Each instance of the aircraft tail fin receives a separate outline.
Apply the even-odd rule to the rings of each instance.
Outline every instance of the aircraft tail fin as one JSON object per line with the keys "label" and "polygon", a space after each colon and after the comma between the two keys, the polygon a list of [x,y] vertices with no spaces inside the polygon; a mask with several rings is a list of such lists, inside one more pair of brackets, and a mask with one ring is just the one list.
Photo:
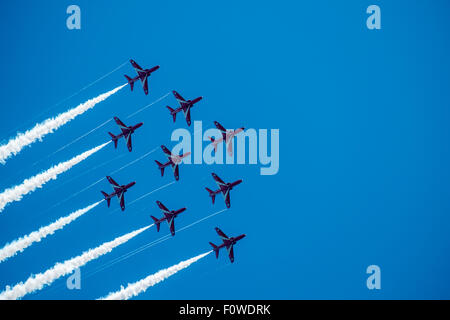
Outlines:
{"label": "aircraft tail fin", "polygon": [[131,91],[133,91],[134,83],[134,82],[129,76],[125,75],[124,75],[126,78],[130,86]]}
{"label": "aircraft tail fin", "polygon": [[115,148],[117,148],[118,139],[117,136],[116,136],[110,132],[108,132],[112,139],[112,140],[114,143]]}
{"label": "aircraft tail fin", "polygon": [[174,109],[169,106],[167,106],[167,108],[170,112],[173,118],[173,122],[177,121],[176,120],[176,114],[177,114]]}
{"label": "aircraft tail fin", "polygon": [[104,197],[107,202],[107,206],[110,207],[110,203],[111,199],[107,193],[103,191],[100,192],[102,193]]}
{"label": "aircraft tail fin", "polygon": [[218,258],[219,254],[219,250],[217,246],[211,242],[208,243],[212,246],[214,253],[215,251],[216,258]]}
{"label": "aircraft tail fin", "polygon": [[161,171],[161,176],[165,175],[164,174],[164,168],[163,163],[162,165],[159,161],[155,160],[156,163]]}
{"label": "aircraft tail fin", "polygon": [[156,217],[152,216],[150,217],[153,219],[157,229],[157,232],[161,231],[160,230],[160,222]]}
{"label": "aircraft tail fin", "polygon": [[209,193],[209,194],[212,199],[212,203],[214,204],[215,202],[215,198],[216,194],[210,189],[209,188],[205,188]]}

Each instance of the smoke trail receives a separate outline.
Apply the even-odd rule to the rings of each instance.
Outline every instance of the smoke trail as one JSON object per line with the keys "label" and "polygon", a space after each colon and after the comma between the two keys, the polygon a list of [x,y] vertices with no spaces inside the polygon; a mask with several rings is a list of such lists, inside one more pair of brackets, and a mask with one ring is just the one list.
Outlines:
{"label": "smoke trail", "polygon": [[[32,164],[32,166],[34,166],[39,163],[45,159],[47,159],[70,146],[71,145],[75,143],[88,136],[99,129],[103,127],[114,119],[111,118],[106,120],[102,123],[101,124],[82,135],[78,137],[72,141],[61,147],[52,153],[47,155],[43,158],[39,160]],[[159,102],[165,98],[171,93],[169,92],[162,96],[156,100],[135,112],[127,117],[126,119],[128,119],[133,116],[143,111],[153,105]]]}
{"label": "smoke trail", "polygon": [[46,183],[51,180],[55,180],[59,174],[63,173],[101,149],[111,142],[111,141],[103,144],[85,152],[69,160],[56,165],[45,171],[28,179],[25,179],[22,184],[9,188],[0,193],[0,212],[3,211],[4,207],[8,204],[15,201],[20,201],[23,196],[34,191],[38,188],[40,188]]}
{"label": "smoke trail", "polygon": [[68,100],[74,97],[85,90],[89,88],[100,81],[109,76],[130,62],[127,60],[111,71],[94,81],[75,92],[68,96],[64,98],[52,106],[49,107],[44,109],[38,114],[34,116],[29,120],[27,122],[22,124],[18,126],[14,129],[8,131],[8,135],[10,135],[17,131],[21,128],[33,122],[40,117],[44,115],[48,112],[52,110]]}
{"label": "smoke trail", "polygon": [[139,229],[119,237],[109,242],[107,242],[93,249],[91,249],[78,256],[61,263],[57,263],[50,269],[42,273],[30,276],[25,282],[21,282],[15,285],[14,287],[6,286],[5,291],[0,293],[0,300],[8,300],[19,299],[26,295],[38,290],[41,290],[45,285],[49,285],[59,278],[73,272],[76,269],[97,258],[110,252],[119,245],[123,244],[138,235],[152,226],[150,225]]}
{"label": "smoke trail", "polygon": [[61,229],[89,211],[97,206],[97,205],[104,200],[101,200],[85,208],[76,211],[67,216],[59,218],[59,219],[47,226],[41,228],[37,231],[35,231],[4,246],[0,251],[0,263],[11,257],[15,256],[17,253],[22,252],[28,247],[32,245],[33,243],[38,242],[57,231]]}
{"label": "smoke trail", "polygon": [[[139,253],[152,247],[168,240],[172,238],[170,233],[155,240],[129,252],[122,255],[102,265],[98,268],[84,275],[85,280],[86,279],[110,267]],[[219,214],[229,209],[223,209],[198,220],[192,223],[177,230],[177,234],[185,230],[190,228],[195,225],[210,218]]]}
{"label": "smoke trail", "polygon": [[156,100],[145,106],[141,108],[135,112],[129,115],[126,119],[128,119],[141,112],[155,104],[166,98],[171,92],[169,92],[167,93]]}
{"label": "smoke trail", "polygon": [[[75,197],[81,193],[91,188],[99,183],[105,179],[105,177],[102,177],[84,188],[75,193],[72,193],[71,195],[50,207],[50,209],[60,205]],[[126,164],[118,169],[115,170],[109,174],[111,176],[121,171],[126,168],[143,159],[158,149],[159,148],[155,148],[142,156],[136,159],[131,162]],[[122,157],[126,154],[122,154],[116,158]],[[87,171],[92,171],[91,169]],[[99,165],[100,166],[103,164]],[[75,178],[71,179],[72,180]]]}
{"label": "smoke trail", "polygon": [[154,274],[147,277],[137,282],[130,284],[125,288],[122,285],[119,291],[110,293],[109,295],[100,299],[105,300],[126,300],[138,295],[158,283],[163,281],[174,274],[188,267],[199,260],[211,253],[212,251],[207,252],[187,260],[181,262],[173,266],[166,269],[163,269]]}
{"label": "smoke trail", "polygon": [[58,116],[51,118],[37,124],[31,129],[23,133],[19,133],[15,138],[10,139],[7,144],[0,146],[0,163],[5,164],[8,158],[19,153],[24,147],[33,143],[37,140],[41,140],[46,135],[53,132],[68,122],[92,108],[97,104],[105,100],[128,84],[124,84],[108,92],[102,94],[81,104],[76,107],[58,115]]}

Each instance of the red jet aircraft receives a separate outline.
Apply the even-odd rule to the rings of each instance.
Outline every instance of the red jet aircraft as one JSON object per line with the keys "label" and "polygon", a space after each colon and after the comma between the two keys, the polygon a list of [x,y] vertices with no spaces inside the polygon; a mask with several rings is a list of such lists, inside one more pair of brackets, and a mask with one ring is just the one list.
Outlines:
{"label": "red jet aircraft", "polygon": [[136,182],[132,182],[126,185],[120,185],[116,182],[109,176],[106,177],[108,181],[112,186],[114,190],[114,192],[110,194],[105,193],[107,192],[101,191],[107,202],[107,206],[110,207],[110,202],[112,197],[116,196],[118,197],[121,209],[123,211],[125,210],[124,195],[124,194],[130,187],[134,186]]}
{"label": "red jet aircraft", "polygon": [[160,223],[166,220],[169,226],[171,234],[173,237],[175,235],[175,231],[174,220],[178,215],[179,214],[186,210],[186,208],[183,208],[176,210],[169,211],[160,201],[156,201],[157,204],[163,213],[164,217],[160,219],[155,218],[157,217],[151,216],[151,217],[154,221],[157,228],[158,233],[160,229]]}
{"label": "red jet aircraft", "polygon": [[212,247],[213,247],[213,250],[215,253],[217,259],[219,255],[219,250],[224,247],[227,249],[228,253],[231,263],[235,262],[234,261],[234,252],[233,247],[236,243],[236,242],[240,240],[246,236],[245,234],[240,235],[236,237],[232,237],[230,238],[225,235],[217,226],[215,229],[218,234],[221,238],[223,242],[221,245],[217,246],[211,242],[209,242]]}
{"label": "red jet aircraft", "polygon": [[161,171],[161,176],[165,175],[164,174],[164,170],[168,165],[172,166],[174,173],[175,178],[178,182],[179,178],[179,164],[181,163],[182,159],[190,155],[192,153],[190,152],[186,153],[182,155],[173,155],[163,144],[161,147],[164,153],[168,156],[168,160],[169,160],[167,163],[163,164],[155,160],[156,163]]}
{"label": "red jet aircraft", "polygon": [[114,117],[114,119],[117,124],[123,132],[116,136],[110,132],[108,132],[111,137],[114,144],[115,148],[117,148],[118,139],[122,137],[126,140],[127,146],[129,151],[131,152],[132,150],[132,145],[131,134],[137,129],[143,125],[143,123],[142,122],[137,124],[133,126],[126,126],[118,117]]}
{"label": "red jet aircraft", "polygon": [[191,124],[191,119],[190,110],[193,106],[193,105],[203,99],[202,98],[202,97],[195,98],[194,100],[186,100],[178,93],[174,89],[173,94],[180,105],[180,107],[176,109],[174,109],[169,106],[167,106],[170,112],[173,117],[173,122],[177,121],[176,120],[176,114],[182,110],[184,114],[188,125],[189,127]]}
{"label": "red jet aircraft", "polygon": [[219,189],[215,191],[208,189],[210,188],[205,188],[209,193],[209,194],[212,199],[212,203],[214,204],[216,194],[222,193],[224,197],[227,208],[230,208],[230,191],[236,186],[242,182],[244,180],[238,180],[234,182],[230,183],[226,183],[221,180],[215,173],[212,173],[212,175],[217,184],[219,188]]}
{"label": "red jet aircraft", "polygon": [[245,129],[244,127],[236,129],[237,130],[229,130],[227,131],[221,124],[216,121],[214,121],[214,123],[217,129],[221,131],[223,137],[216,140],[212,137],[209,137],[214,147],[214,151],[217,152],[217,147],[219,143],[225,142],[229,156],[233,156],[233,139],[237,134],[241,132]]}
{"label": "red jet aircraft", "polygon": [[131,64],[134,68],[138,75],[134,78],[132,78],[126,75],[125,76],[130,86],[131,90],[132,92],[135,81],[140,80],[143,86],[144,93],[147,95],[148,93],[148,78],[154,71],[158,70],[160,66],[156,66],[150,69],[144,69],[139,66],[135,61],[131,59],[130,62]]}

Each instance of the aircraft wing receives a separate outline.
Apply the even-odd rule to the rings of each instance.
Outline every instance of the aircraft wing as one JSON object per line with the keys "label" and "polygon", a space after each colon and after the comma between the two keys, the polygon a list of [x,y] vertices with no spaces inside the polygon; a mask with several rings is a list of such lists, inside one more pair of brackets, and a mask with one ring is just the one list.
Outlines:
{"label": "aircraft wing", "polygon": [[142,80],[144,93],[147,95],[148,93],[148,77],[149,76],[145,75],[145,78]]}
{"label": "aircraft wing", "polygon": [[174,174],[176,182],[177,181],[179,180],[179,166],[180,165],[176,164],[174,170]]}
{"label": "aircraft wing", "polygon": [[189,106],[185,114],[186,121],[189,127],[191,124],[191,118],[190,109],[191,109]]}
{"label": "aircraft wing", "polygon": [[214,123],[216,127],[220,132],[221,130],[222,136],[224,141],[226,141],[226,135],[227,131],[221,124],[216,121],[214,121]]}
{"label": "aircraft wing", "polygon": [[132,142],[131,133],[128,133],[128,134],[124,136],[126,140],[127,146],[130,153],[132,150]]}
{"label": "aircraft wing", "polygon": [[233,139],[230,139],[227,146],[227,151],[229,155],[229,156],[233,156]]}
{"label": "aircraft wing", "polygon": [[221,187],[226,185],[223,180],[222,180],[214,173],[212,173],[212,175],[214,179],[218,185],[220,189],[222,189]]}
{"label": "aircraft wing", "polygon": [[224,232],[217,227],[215,229],[217,233],[222,239],[223,240],[229,240],[229,237],[224,234]]}
{"label": "aircraft wing", "polygon": [[119,186],[119,184],[115,181],[111,178],[113,177],[108,176],[106,177],[109,183],[114,186]]}
{"label": "aircraft wing", "polygon": [[234,251],[233,247],[235,246],[232,245],[228,247],[227,248],[229,256],[229,258],[232,264],[234,261]]}
{"label": "aircraft wing", "polygon": [[131,59],[130,62],[135,70],[137,71],[135,72],[139,72],[138,73],[143,71],[143,70],[135,61]]}
{"label": "aircraft wing", "polygon": [[122,129],[128,129],[128,128],[118,117],[114,117],[114,119],[117,125]]}
{"label": "aircraft wing", "polygon": [[124,197],[124,193],[123,191],[121,192],[117,195],[119,199],[119,203],[122,211],[126,210],[125,209]]}
{"label": "aircraft wing", "polygon": [[217,129],[221,131],[222,132],[226,133],[226,129],[219,123],[216,121],[214,121],[214,123]]}
{"label": "aircraft wing", "polygon": [[170,157],[172,156],[171,152],[163,145],[161,147],[164,153]]}
{"label": "aircraft wing", "polygon": [[167,213],[171,212],[159,201],[156,201],[156,202],[158,206],[162,211],[163,213]]}
{"label": "aircraft wing", "polygon": [[173,89],[173,94],[181,106],[186,103],[186,101],[179,93],[174,90]]}
{"label": "aircraft wing", "polygon": [[119,185],[112,177],[108,176],[106,177],[109,183],[113,186],[114,190],[116,190],[116,187],[120,187]]}
{"label": "aircraft wing", "polygon": [[225,203],[227,208],[230,208],[231,203],[230,200],[230,193],[228,189],[224,195],[225,197]]}
{"label": "aircraft wing", "polygon": [[168,219],[170,231],[172,236],[176,235],[175,234],[175,229],[174,222],[175,220],[173,216],[172,217],[169,221]]}
{"label": "aircraft wing", "polygon": [[120,185],[109,176],[107,176],[107,178],[108,182],[112,185],[115,192],[117,192],[121,190],[121,189]]}

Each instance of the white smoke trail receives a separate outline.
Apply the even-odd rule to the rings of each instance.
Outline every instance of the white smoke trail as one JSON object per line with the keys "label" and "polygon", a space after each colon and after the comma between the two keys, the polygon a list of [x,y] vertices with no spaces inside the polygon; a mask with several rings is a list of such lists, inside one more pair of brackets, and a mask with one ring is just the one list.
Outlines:
{"label": "white smoke trail", "polygon": [[[168,240],[172,238],[170,233],[155,240],[129,252],[122,255],[102,265],[96,269],[90,272],[84,274],[84,279],[90,278],[92,276],[108,268],[137,254],[152,247]],[[177,230],[177,234],[185,230],[190,228],[195,225],[210,218],[219,214],[229,209],[223,209],[198,220],[192,223]]]}
{"label": "white smoke trail", "polygon": [[87,151],[69,160],[56,165],[45,171],[28,179],[25,179],[21,184],[7,189],[0,193],[0,212],[3,211],[4,207],[8,204],[15,201],[20,201],[23,196],[34,191],[38,188],[40,188],[46,183],[51,180],[55,180],[59,174],[63,173],[101,149],[111,142],[111,141],[108,142]]}
{"label": "white smoke trail", "polygon": [[122,285],[120,290],[115,292],[110,293],[109,295],[103,298],[99,298],[102,300],[126,300],[138,295],[143,292],[145,292],[148,288],[153,286],[171,276],[179,271],[188,267],[199,260],[211,253],[213,251],[211,251],[202,254],[187,260],[181,262],[173,266],[166,269],[163,269],[154,274],[147,277],[137,282],[130,284],[125,288]]}
{"label": "white smoke trail", "polygon": [[128,84],[124,84],[108,92],[102,94],[81,104],[76,107],[69,110],[54,117],[37,124],[31,129],[23,133],[19,133],[15,138],[10,139],[7,144],[0,146],[0,163],[5,164],[8,158],[19,153],[22,149],[38,140],[42,140],[42,138],[48,134],[53,132],[68,122],[92,108],[97,104],[105,100]]}
{"label": "white smoke trail", "polygon": [[101,200],[85,208],[76,211],[67,216],[59,218],[59,219],[47,226],[42,227],[37,231],[35,231],[8,244],[3,247],[0,251],[0,263],[11,257],[15,256],[17,253],[22,252],[28,247],[32,245],[33,243],[38,242],[57,231],[61,229],[89,211],[97,206],[101,202],[105,200]]}
{"label": "white smoke trail", "polygon": [[21,282],[15,285],[14,287],[6,286],[5,291],[0,293],[0,300],[8,300],[19,299],[26,295],[38,290],[41,290],[45,285],[49,285],[59,278],[71,273],[76,269],[97,258],[110,252],[119,245],[123,244],[138,235],[152,226],[150,225],[139,229],[119,237],[109,242],[107,242],[93,249],[91,249],[78,256],[61,263],[56,263],[53,267],[42,273],[30,276],[25,282]]}

